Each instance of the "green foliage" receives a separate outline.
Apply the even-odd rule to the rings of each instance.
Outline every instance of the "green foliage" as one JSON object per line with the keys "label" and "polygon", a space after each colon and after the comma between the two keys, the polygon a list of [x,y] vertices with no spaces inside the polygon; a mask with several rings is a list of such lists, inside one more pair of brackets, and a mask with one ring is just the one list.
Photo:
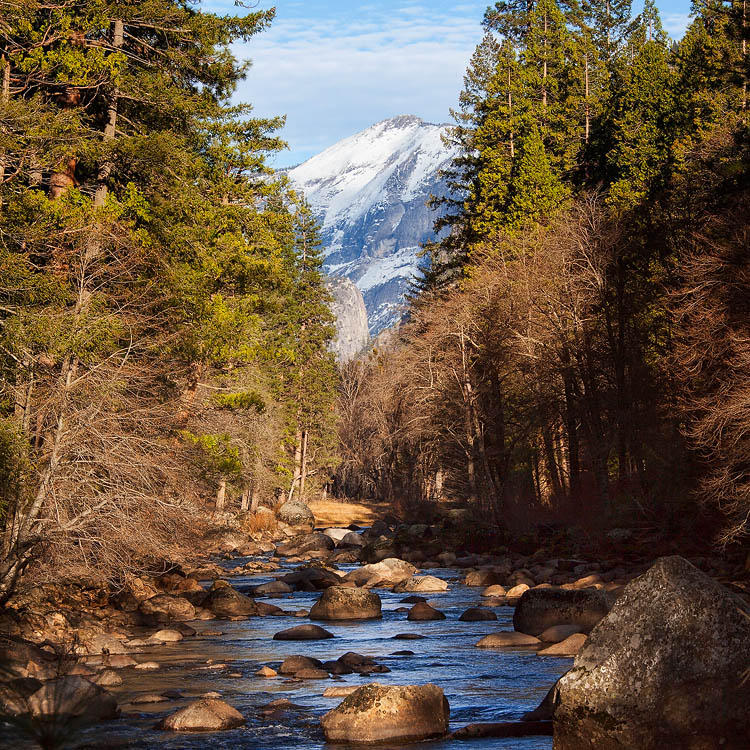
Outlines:
{"label": "green foliage", "polygon": [[238,393],[222,394],[214,395],[214,399],[219,406],[226,409],[235,410],[253,410],[259,414],[264,414],[266,411],[266,405],[262,396],[256,391],[246,391]]}

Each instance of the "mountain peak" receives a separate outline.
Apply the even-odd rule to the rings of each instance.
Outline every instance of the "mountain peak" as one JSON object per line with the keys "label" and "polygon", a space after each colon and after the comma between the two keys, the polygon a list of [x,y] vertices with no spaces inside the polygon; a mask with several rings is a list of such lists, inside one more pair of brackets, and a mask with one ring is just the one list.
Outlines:
{"label": "mountain peak", "polygon": [[291,181],[302,190],[321,223],[323,242],[326,247],[325,269],[330,275],[349,277],[362,292],[369,317],[370,332],[374,335],[398,321],[402,315],[404,295],[421,262],[418,253],[423,243],[434,239],[433,225],[436,215],[426,205],[431,195],[445,195],[446,189],[439,172],[445,167],[453,156],[441,140],[447,126],[427,123],[417,116],[406,114],[384,120],[331,146],[288,172]]}

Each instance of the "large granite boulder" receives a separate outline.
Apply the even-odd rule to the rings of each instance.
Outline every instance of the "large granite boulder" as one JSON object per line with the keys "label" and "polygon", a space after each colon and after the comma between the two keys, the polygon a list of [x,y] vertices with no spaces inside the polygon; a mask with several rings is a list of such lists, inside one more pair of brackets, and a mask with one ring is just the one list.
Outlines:
{"label": "large granite boulder", "polygon": [[277,518],[281,521],[291,526],[308,526],[313,529],[315,523],[314,515],[308,506],[301,502],[292,500],[284,503],[277,511]]}
{"label": "large granite boulder", "polygon": [[326,739],[330,742],[347,742],[361,744],[370,744],[388,742],[413,742],[444,736],[448,730],[450,709],[442,689],[432,684],[413,686],[385,686],[374,683],[361,686],[344,700],[339,706],[323,716],[321,722]]}
{"label": "large granite boulder", "polygon": [[750,606],[679,556],[661,558],[650,570],[628,584],[608,615],[594,629],[571,670],[558,681],[554,708],[555,750],[663,750],[669,748],[704,750],[722,747],[737,750],[750,747],[750,680],[742,680],[750,666]]}
{"label": "large granite boulder", "polygon": [[182,622],[195,619],[195,607],[186,598],[164,594],[158,594],[141,602],[138,608],[142,615],[155,622]]}
{"label": "large granite boulder", "polygon": [[398,558],[388,558],[376,563],[365,565],[346,574],[344,580],[353,582],[358,586],[371,586],[386,587],[393,586],[412,576],[419,571],[411,564]]}
{"label": "large granite boulder", "polygon": [[587,633],[608,614],[615,598],[607,592],[595,589],[572,590],[550,587],[528,589],[521,595],[515,610],[513,620],[514,628],[521,632],[537,636],[552,626],[565,624],[576,625],[583,632]]}
{"label": "large granite boulder", "polygon": [[310,619],[317,620],[353,620],[376,619],[381,617],[381,601],[379,596],[373,592],[364,589],[339,586],[334,586],[326,589],[310,611]]}
{"label": "large granite boulder", "polygon": [[224,585],[212,589],[203,602],[203,607],[208,610],[218,618],[228,619],[234,617],[245,617],[258,614],[258,608],[256,602],[249,597],[237,591],[230,586]]}

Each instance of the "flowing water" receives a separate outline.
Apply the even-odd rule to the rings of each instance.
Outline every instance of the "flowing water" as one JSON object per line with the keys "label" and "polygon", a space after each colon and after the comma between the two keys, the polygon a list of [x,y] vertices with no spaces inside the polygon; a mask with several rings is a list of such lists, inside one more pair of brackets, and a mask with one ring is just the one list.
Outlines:
{"label": "flowing water", "polygon": [[[321,750],[326,746],[318,718],[344,699],[321,697],[326,687],[363,684],[376,681],[386,685],[435,683],[443,689],[451,708],[451,730],[470,723],[514,720],[537,706],[558,676],[570,667],[571,659],[538,656],[529,649],[476,649],[475,644],[484,635],[499,630],[512,630],[512,607],[495,607],[498,621],[461,622],[457,619],[466,608],[481,604],[481,588],[469,588],[460,583],[459,572],[450,568],[426,571],[449,582],[448,592],[426,596],[431,604],[448,615],[446,621],[408,622],[405,612],[397,612],[405,595],[378,589],[383,603],[383,620],[348,623],[319,623],[335,635],[334,639],[301,642],[273,641],[273,633],[309,620],[292,617],[256,617],[243,621],[211,621],[194,624],[198,630],[222,631],[222,635],[190,637],[178,643],[151,647],[134,656],[138,661],[155,660],[162,666],[158,671],[119,670],[124,684],[113,689],[123,711],[120,719],[90,728],[81,738],[86,749],[141,748],[151,750],[297,750]],[[215,733],[172,733],[154,729],[156,722],[206,691],[217,691],[249,720],[245,728]],[[254,676],[263,664],[276,668],[287,655],[301,654],[325,660],[334,659],[349,651],[369,655],[392,671],[367,677],[354,674],[335,679],[295,681],[281,676],[269,679]],[[534,737],[518,739],[475,739],[468,744],[480,750],[550,750],[552,738]],[[264,600],[289,610],[309,609],[320,594],[300,592]],[[181,690],[185,699],[143,706],[129,703],[136,695]],[[464,742],[443,740],[419,744],[422,749],[443,750],[465,746]],[[290,710],[263,713],[262,706],[282,697],[296,705]],[[256,585],[273,579],[269,574],[231,579],[235,586]],[[394,635],[407,632],[423,635],[421,640],[393,640]],[[394,750],[402,744],[379,746]],[[414,655],[394,655],[407,649]],[[232,566],[250,559],[238,558]]]}

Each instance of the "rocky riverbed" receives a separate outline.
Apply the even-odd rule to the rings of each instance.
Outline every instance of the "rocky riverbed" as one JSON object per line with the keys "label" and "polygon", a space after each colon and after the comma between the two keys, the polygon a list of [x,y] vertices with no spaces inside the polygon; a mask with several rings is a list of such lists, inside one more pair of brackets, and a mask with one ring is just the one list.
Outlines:
{"label": "rocky riverbed", "polygon": [[[103,603],[85,613],[57,612],[25,621],[15,640],[3,640],[3,658],[14,673],[0,693],[6,712],[16,717],[0,729],[0,740],[20,748],[36,746],[31,735],[56,727],[87,748],[323,748],[327,739],[366,738],[362,720],[377,734],[387,723],[369,718],[368,710],[394,697],[376,692],[347,694],[374,681],[387,688],[402,686],[412,703],[387,736],[398,737],[384,747],[404,747],[405,726],[430,739],[430,748],[458,747],[469,737],[480,748],[552,748],[552,708],[565,718],[565,747],[576,747],[577,725],[559,704],[559,689],[539,712],[531,713],[581,652],[570,678],[560,684],[580,711],[598,690],[594,649],[615,653],[622,638],[616,622],[628,618],[628,648],[619,657],[623,673],[646,652],[653,665],[679,656],[688,663],[693,653],[667,641],[691,629],[697,614],[669,619],[669,611],[686,612],[685,595],[699,607],[719,610],[721,621],[709,622],[702,632],[704,652],[713,648],[708,631],[719,632],[735,652],[747,642],[742,600],[678,557],[627,585],[648,567],[615,560],[606,563],[533,555],[472,556],[445,549],[427,526],[398,527],[381,522],[366,530],[299,531],[307,519],[295,516],[280,543],[227,531],[213,540],[220,558],[191,570],[175,570],[157,579],[134,579],[114,597],[117,609]],[[430,724],[435,707],[420,712],[411,687],[431,684],[428,705],[448,699],[448,726]],[[74,621],[79,629],[74,654],[52,656],[52,639],[68,634]],[[741,670],[747,656],[734,658],[716,650],[711,668]],[[651,592],[660,597],[660,620],[641,616]],[[733,737],[716,737],[717,746],[735,747]],[[584,696],[577,687],[581,679],[592,680]],[[341,715],[328,714],[346,699]]]}

